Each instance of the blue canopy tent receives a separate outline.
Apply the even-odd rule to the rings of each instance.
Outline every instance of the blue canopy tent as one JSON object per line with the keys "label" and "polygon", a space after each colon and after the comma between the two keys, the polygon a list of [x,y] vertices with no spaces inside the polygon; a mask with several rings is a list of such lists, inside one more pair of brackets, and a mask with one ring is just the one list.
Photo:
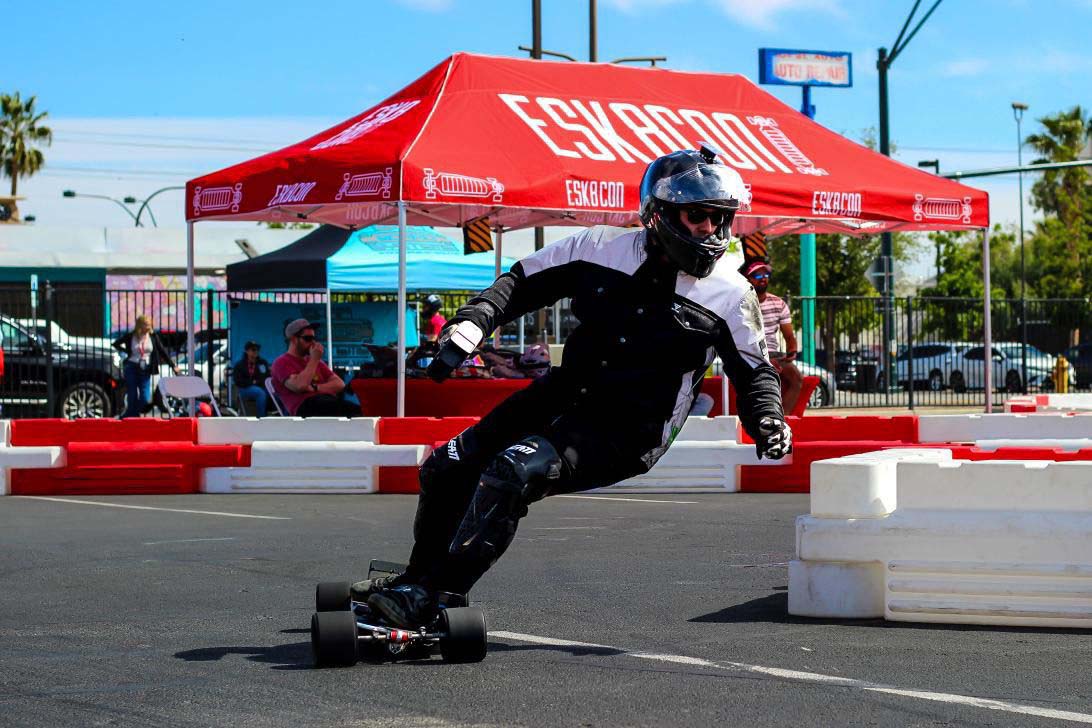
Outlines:
{"label": "blue canopy tent", "polygon": [[[364,340],[384,344],[391,339],[389,331],[397,332],[396,313],[376,310],[394,306],[388,303],[336,304],[345,310],[333,316],[330,293],[396,293],[399,288],[399,230],[397,226],[374,226],[355,231],[324,224],[283,249],[227,266],[227,291],[295,291],[325,293],[325,333],[329,364],[333,367],[335,350],[341,363],[352,364],[359,357],[359,330],[370,332]],[[500,273],[509,269],[516,260],[489,253],[463,254],[463,244],[427,226],[406,227],[406,290],[422,292],[455,291],[478,291],[490,285]],[[253,302],[238,303],[235,311],[248,319],[246,324],[233,328],[231,350],[240,350],[242,341],[265,333],[275,344],[276,319],[289,315],[279,310],[297,309],[294,304]],[[317,321],[315,306],[300,307],[291,317],[303,316]],[[416,319],[413,315],[407,330],[409,344],[417,343]]]}

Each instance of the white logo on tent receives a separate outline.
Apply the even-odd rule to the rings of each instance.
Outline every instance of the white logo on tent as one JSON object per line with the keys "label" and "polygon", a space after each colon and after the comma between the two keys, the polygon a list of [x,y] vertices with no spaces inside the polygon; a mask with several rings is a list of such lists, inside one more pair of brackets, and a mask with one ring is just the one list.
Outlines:
{"label": "white logo on tent", "polygon": [[237,183],[233,186],[225,186],[210,188],[195,187],[193,201],[194,213],[195,217],[203,212],[229,209],[233,213],[238,212],[242,197],[242,183]]}
{"label": "white logo on tent", "polygon": [[388,167],[382,172],[374,172],[352,175],[346,172],[343,176],[344,182],[335,196],[335,200],[340,200],[344,197],[371,196],[381,195],[383,199],[390,199],[392,184],[393,168]]}
{"label": "white logo on tent", "polygon": [[420,103],[420,99],[406,101],[401,101],[378,108],[363,118],[329,138],[320,142],[311,148],[311,152],[349,143],[406,113]]}

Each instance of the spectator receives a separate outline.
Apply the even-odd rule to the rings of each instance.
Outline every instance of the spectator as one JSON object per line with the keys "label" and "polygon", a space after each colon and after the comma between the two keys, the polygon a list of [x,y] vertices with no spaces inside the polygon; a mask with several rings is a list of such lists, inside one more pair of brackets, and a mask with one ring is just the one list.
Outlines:
{"label": "spectator", "polygon": [[[756,260],[745,265],[744,274],[755,290],[760,304],[770,361],[778,372],[781,380],[783,408],[784,412],[789,413],[793,411],[802,388],[802,375],[793,363],[797,353],[797,343],[791,323],[791,313],[786,303],[780,298],[767,291],[772,270],[769,264],[761,260]],[[784,338],[787,351],[781,351],[778,330]]]}
{"label": "spectator", "polygon": [[345,382],[322,361],[324,347],[316,340],[315,331],[318,325],[301,318],[288,323],[284,332],[288,347],[286,352],[274,361],[271,374],[275,391],[289,413],[294,416],[305,417],[325,416],[342,417],[361,416],[359,408],[340,398],[345,388]]}
{"label": "spectator", "polygon": [[113,347],[123,355],[123,371],[126,384],[127,404],[121,418],[141,416],[152,407],[151,383],[151,374],[164,362],[168,364],[175,375],[179,375],[179,368],[171,358],[158,335],[153,329],[149,318],[138,314],[133,330],[124,334],[113,342]]}
{"label": "spectator", "polygon": [[265,382],[270,375],[269,363],[259,356],[260,344],[253,341],[247,341],[244,347],[244,357],[239,360],[233,368],[233,382],[238,389],[240,400],[252,400],[255,404],[257,418],[267,415],[268,394],[265,389]]}
{"label": "spectator", "polygon": [[441,331],[447,322],[446,318],[440,313],[442,302],[441,298],[435,294],[430,294],[425,298],[422,313],[421,337],[423,340],[436,341]]}

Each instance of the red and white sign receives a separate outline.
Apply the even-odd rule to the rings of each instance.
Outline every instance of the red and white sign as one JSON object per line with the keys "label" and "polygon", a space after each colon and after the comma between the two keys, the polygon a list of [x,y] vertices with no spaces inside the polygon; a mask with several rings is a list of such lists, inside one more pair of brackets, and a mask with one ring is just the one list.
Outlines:
{"label": "red and white sign", "polygon": [[741,234],[760,226],[768,232],[857,232],[981,228],[988,224],[987,194],[885,158],[806,118],[741,76],[456,54],[372,109],[297,144],[191,181],[187,186],[187,219],[270,219],[289,210],[315,221],[349,225],[394,222],[397,201],[407,201],[410,224],[454,224],[483,214],[504,227],[631,221],[638,207],[640,179],[648,163],[660,155],[709,141],[722,151],[722,161],[740,172],[753,197],[736,226]]}

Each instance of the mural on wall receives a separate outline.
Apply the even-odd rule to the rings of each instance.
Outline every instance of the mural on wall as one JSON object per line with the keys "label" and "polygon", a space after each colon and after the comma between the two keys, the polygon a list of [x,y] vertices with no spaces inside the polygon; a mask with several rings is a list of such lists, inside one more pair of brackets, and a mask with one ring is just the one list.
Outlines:
{"label": "mural on wall", "polygon": [[[123,275],[107,274],[106,279],[106,306],[104,314],[104,324],[107,335],[115,336],[131,328],[134,324],[136,316],[142,314],[150,317],[154,327],[161,331],[185,331],[185,303],[186,277],[182,275]],[[225,291],[226,282],[223,276],[196,276],[195,287],[197,294],[197,307],[194,313],[195,331],[207,328],[209,297],[204,291]],[[227,319],[227,306],[226,297],[222,295],[212,295],[212,325],[216,327],[225,326]]]}

